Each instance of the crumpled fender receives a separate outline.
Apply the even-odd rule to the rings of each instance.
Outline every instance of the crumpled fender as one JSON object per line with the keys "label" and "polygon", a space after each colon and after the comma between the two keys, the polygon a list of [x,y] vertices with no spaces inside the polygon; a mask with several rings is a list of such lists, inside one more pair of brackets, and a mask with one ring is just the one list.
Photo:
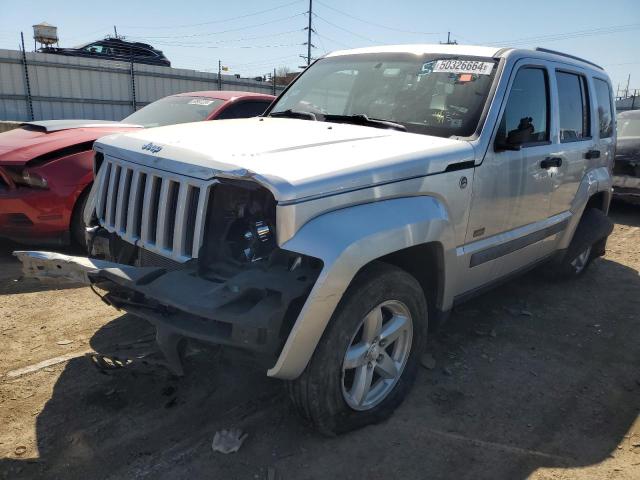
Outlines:
{"label": "crumpled fender", "polygon": [[[394,199],[355,206],[331,212],[314,219],[302,227],[293,238],[282,245],[283,249],[318,258],[323,261],[323,268],[293,327],[276,363],[268,372],[269,376],[285,379],[294,379],[303,372],[345,291],[359,270],[368,263],[387,254],[409,247],[430,242],[441,242],[445,255],[445,268],[455,265],[454,233],[445,206],[435,198],[427,196]],[[451,276],[445,271],[445,282],[451,282]]]}

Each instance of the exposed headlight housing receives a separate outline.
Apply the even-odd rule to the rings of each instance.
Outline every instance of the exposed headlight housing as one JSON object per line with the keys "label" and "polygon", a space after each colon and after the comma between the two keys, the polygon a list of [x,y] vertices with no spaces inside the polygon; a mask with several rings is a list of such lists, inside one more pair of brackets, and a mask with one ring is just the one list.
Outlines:
{"label": "exposed headlight housing", "polygon": [[47,189],[49,188],[47,180],[39,174],[29,170],[28,168],[18,169],[9,169],[8,167],[7,171],[11,180],[17,185],[35,188]]}

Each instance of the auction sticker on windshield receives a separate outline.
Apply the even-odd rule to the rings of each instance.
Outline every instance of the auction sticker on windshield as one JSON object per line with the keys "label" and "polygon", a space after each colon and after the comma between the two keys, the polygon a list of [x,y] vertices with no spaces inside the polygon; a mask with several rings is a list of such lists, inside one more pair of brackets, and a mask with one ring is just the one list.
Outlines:
{"label": "auction sticker on windshield", "polygon": [[440,60],[436,61],[432,71],[434,73],[446,73],[467,74],[490,75],[494,66],[493,62],[474,61],[464,60],[455,60]]}

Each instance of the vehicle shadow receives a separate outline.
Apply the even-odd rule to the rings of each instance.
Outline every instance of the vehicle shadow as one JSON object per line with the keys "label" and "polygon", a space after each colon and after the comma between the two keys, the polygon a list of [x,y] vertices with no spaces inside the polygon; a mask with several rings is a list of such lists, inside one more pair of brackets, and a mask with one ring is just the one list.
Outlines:
{"label": "vehicle shadow", "polygon": [[79,248],[69,247],[56,247],[42,248],[31,246],[17,244],[8,240],[0,239],[0,295],[9,294],[30,293],[51,290],[62,290],[72,288],[77,288],[82,285],[71,283],[62,283],[53,281],[49,282],[36,279],[26,278],[22,278],[22,268],[21,264],[17,258],[13,256],[13,251],[20,250],[43,250],[60,252],[72,255],[81,255],[83,254]]}
{"label": "vehicle shadow", "polygon": [[[574,468],[598,464],[615,452],[637,417],[640,409],[640,378],[637,368],[640,357],[640,330],[638,326],[640,279],[637,271],[609,260],[597,260],[581,279],[567,283],[550,283],[531,273],[459,307],[439,333],[432,336],[429,349],[436,363],[422,369],[412,393],[389,421],[336,438],[324,438],[303,427],[286,400],[282,386],[236,356],[199,347],[186,359],[186,377],[176,378],[162,368],[144,367],[104,372],[95,369],[85,357],[68,362],[36,424],[39,461],[0,460],[0,470],[8,478],[251,478],[272,466],[290,478],[337,478],[524,479],[540,468]],[[153,333],[148,323],[125,314],[98,330],[90,341],[93,349],[103,352],[146,345]],[[234,427],[251,431],[251,437],[237,455],[212,454],[210,444],[215,430]]]}
{"label": "vehicle shadow", "polygon": [[610,207],[609,215],[615,223],[621,224],[634,227],[640,227],[640,204],[633,204],[619,200],[613,200]]}

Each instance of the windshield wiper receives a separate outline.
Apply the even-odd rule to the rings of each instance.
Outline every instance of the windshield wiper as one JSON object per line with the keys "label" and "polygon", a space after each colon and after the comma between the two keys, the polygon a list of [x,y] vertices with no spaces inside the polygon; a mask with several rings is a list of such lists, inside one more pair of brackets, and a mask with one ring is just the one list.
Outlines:
{"label": "windshield wiper", "polygon": [[351,123],[359,125],[368,126],[379,128],[385,128],[397,130],[405,132],[408,130],[404,125],[388,120],[371,118],[364,114],[346,115],[327,114],[323,116],[323,120],[331,122],[331,121],[338,122]]}
{"label": "windshield wiper", "polygon": [[317,120],[315,113],[305,111],[288,109],[281,111],[276,112],[272,112],[267,116],[276,117],[282,117],[299,118],[313,120]]}

